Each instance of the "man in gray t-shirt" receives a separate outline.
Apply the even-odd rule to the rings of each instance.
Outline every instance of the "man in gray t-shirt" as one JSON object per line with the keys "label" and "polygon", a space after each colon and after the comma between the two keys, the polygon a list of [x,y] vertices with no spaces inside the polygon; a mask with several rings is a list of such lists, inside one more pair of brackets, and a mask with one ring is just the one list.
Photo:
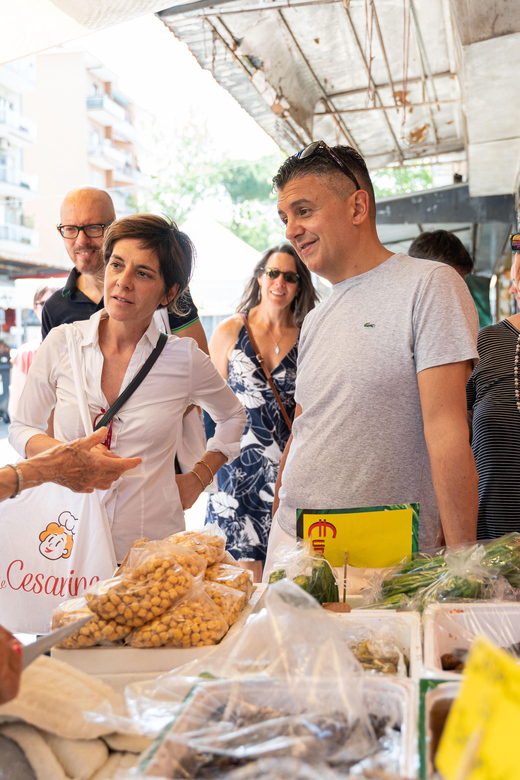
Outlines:
{"label": "man in gray t-shirt", "polygon": [[380,243],[376,230],[374,194],[364,159],[351,147],[329,147],[317,141],[299,154],[287,159],[274,178],[280,216],[286,227],[286,234],[307,267],[333,284],[331,296],[306,317],[301,333],[296,390],[297,409],[292,433],[281,463],[274,506],[277,516],[271,532],[266,570],[274,548],[282,539],[295,538],[296,509],[355,507],[420,502],[420,548],[425,549],[444,537],[448,545],[475,539],[478,502],[476,473],[466,418],[465,385],[477,356],[478,316],[469,292],[459,275],[446,265],[392,253]]}

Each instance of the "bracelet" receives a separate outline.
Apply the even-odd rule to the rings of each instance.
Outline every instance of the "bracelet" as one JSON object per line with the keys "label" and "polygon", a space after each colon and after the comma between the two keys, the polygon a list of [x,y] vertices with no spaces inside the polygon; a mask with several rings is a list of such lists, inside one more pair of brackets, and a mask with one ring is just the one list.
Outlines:
{"label": "bracelet", "polygon": [[203,460],[198,460],[195,465],[200,464],[205,466],[209,472],[211,476],[211,480],[209,484],[209,485],[213,483],[215,475],[207,463]]}
{"label": "bracelet", "polygon": [[7,466],[13,469],[16,475],[17,481],[16,489],[14,493],[9,498],[14,498],[18,496],[23,489],[24,479],[23,474],[20,468],[17,464],[7,464]]}
{"label": "bracelet", "polygon": [[202,486],[203,490],[205,490],[206,486],[205,486],[203,481],[201,477],[196,471],[192,470],[191,469],[189,473],[192,473],[197,476]]}

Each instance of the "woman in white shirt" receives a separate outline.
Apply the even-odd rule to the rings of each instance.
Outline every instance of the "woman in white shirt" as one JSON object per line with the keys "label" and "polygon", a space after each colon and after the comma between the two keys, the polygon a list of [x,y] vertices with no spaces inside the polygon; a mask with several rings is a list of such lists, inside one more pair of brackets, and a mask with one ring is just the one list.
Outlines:
{"label": "woman in white shirt", "polygon": [[[67,341],[67,328],[77,344],[89,411],[92,422],[110,407],[140,369],[160,337],[158,309],[173,306],[188,284],[192,269],[193,247],[188,237],[173,224],[155,215],[136,214],[114,222],[106,232],[104,247],[105,266],[104,308],[87,320],[54,328],[37,352],[10,429],[9,441],[22,457],[31,457],[61,442],[84,436]],[[124,457],[140,456],[142,463],[122,476],[105,504],[112,530],[117,561],[122,560],[132,542],[144,536],[157,540],[184,528],[183,510],[191,506],[222,465],[237,457],[246,417],[242,406],[214,366],[192,339],[171,335],[149,374],[111,421],[103,452]],[[215,436],[209,440],[206,453],[188,474],[175,476],[174,461],[185,409],[193,403],[204,407],[217,423]],[[51,411],[54,410],[54,439],[45,433]]]}

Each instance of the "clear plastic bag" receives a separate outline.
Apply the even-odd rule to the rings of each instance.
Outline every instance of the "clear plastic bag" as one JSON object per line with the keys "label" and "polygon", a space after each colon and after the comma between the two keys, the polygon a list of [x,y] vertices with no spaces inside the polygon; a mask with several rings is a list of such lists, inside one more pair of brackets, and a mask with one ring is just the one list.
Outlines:
{"label": "clear plastic bag", "polygon": [[344,707],[345,702],[332,680],[307,680],[296,688],[280,680],[257,679],[209,682],[194,688],[171,728],[159,744],[155,743],[143,756],[139,768],[144,775],[172,778],[218,778],[225,772],[265,757],[294,757],[319,762],[353,764],[374,750],[376,740],[363,706],[359,715]]}
{"label": "clear plastic bag", "polygon": [[253,579],[252,572],[241,567],[233,566],[226,564],[214,564],[216,565],[206,568],[205,579],[222,584],[241,591],[246,595],[248,601],[253,593]]}
{"label": "clear plastic bag", "polygon": [[398,675],[404,677],[408,675],[409,658],[405,656],[401,646],[402,625],[397,622],[393,624],[391,620],[386,622],[384,628],[366,625],[362,620],[356,621],[338,619],[338,627],[350,650],[362,666],[364,671],[373,673]]}
{"label": "clear plastic bag", "polygon": [[129,639],[129,644],[133,647],[139,648],[152,647],[201,647],[207,645],[216,645],[227,632],[229,627],[220,610],[206,593],[202,583],[198,583],[187,596],[160,616],[141,627],[134,630]]}
{"label": "clear plastic bag", "polygon": [[53,612],[52,623],[53,630],[92,614],[92,619],[77,631],[55,646],[60,649],[78,649],[96,646],[95,645],[121,643],[131,633],[132,628],[118,623],[114,620],[106,620],[94,613],[88,608],[85,598],[76,598],[63,603]]}
{"label": "clear plastic bag", "polygon": [[520,584],[520,534],[512,533],[486,543],[460,545],[421,554],[405,561],[381,579],[373,581],[362,593],[366,606],[373,608],[408,609],[422,609],[430,601],[490,599],[499,598],[508,600],[517,599],[517,588]]}
{"label": "clear plastic bag", "polygon": [[461,600],[472,601],[487,598],[493,598],[498,579],[495,568],[483,565],[484,548],[479,545],[455,552],[445,554],[446,569],[431,585],[418,591],[412,601],[411,607],[417,609],[422,612],[429,603]]}
{"label": "clear plastic bag", "polygon": [[218,582],[214,582],[210,580],[205,580],[203,586],[207,595],[211,598],[222,614],[229,626],[233,625],[238,617],[241,611],[247,605],[247,596],[243,591],[231,588]]}
{"label": "clear plastic bag", "polygon": [[[289,581],[285,580],[268,588],[258,605],[258,610],[251,614],[243,628],[233,636],[233,641],[225,641],[200,658],[154,680],[131,684],[126,690],[127,707],[143,733],[152,735],[165,726],[175,717],[192,687],[206,677],[232,680],[259,677],[266,679],[281,679],[290,688],[308,684],[309,679],[333,680],[343,707],[353,714],[363,713],[361,667],[347,647],[334,621],[313,598]],[[320,698],[317,686],[312,694]]]}
{"label": "clear plastic bag", "polygon": [[268,583],[272,584],[284,578],[290,579],[315,598],[320,604],[339,601],[339,597],[337,581],[334,571],[326,559],[316,555],[308,543],[297,542],[295,546],[279,545],[273,560],[273,566],[268,575]]}
{"label": "clear plastic bag", "polygon": [[168,537],[165,541],[169,541],[178,544],[180,544],[194,551],[203,557],[206,561],[209,567],[222,560],[225,552],[225,548],[226,538],[224,533],[217,524],[209,524],[199,531],[183,531]]}
{"label": "clear plastic bag", "polygon": [[200,576],[207,566],[205,560],[192,551],[181,546],[166,542],[151,542],[138,549],[133,550],[123,574],[117,577],[98,583],[87,591],[85,595],[89,608],[105,620],[114,620],[118,623],[134,627],[139,627],[161,615],[172,607],[192,589],[196,576]]}

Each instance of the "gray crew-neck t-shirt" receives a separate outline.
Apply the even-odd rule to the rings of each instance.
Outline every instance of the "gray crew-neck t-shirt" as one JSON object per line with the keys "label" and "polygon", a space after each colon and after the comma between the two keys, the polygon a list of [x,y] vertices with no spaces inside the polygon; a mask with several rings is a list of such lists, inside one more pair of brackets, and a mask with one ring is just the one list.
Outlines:
{"label": "gray crew-neck t-shirt", "polygon": [[318,509],[359,507],[414,502],[420,502],[420,549],[434,546],[439,520],[423,426],[417,373],[430,367],[468,360],[477,361],[478,314],[466,284],[452,268],[444,264],[397,254],[372,270],[335,285],[329,298],[306,316],[301,333],[295,397],[303,411],[293,424],[293,440],[283,473],[278,520],[284,531],[295,536],[296,508]]}

